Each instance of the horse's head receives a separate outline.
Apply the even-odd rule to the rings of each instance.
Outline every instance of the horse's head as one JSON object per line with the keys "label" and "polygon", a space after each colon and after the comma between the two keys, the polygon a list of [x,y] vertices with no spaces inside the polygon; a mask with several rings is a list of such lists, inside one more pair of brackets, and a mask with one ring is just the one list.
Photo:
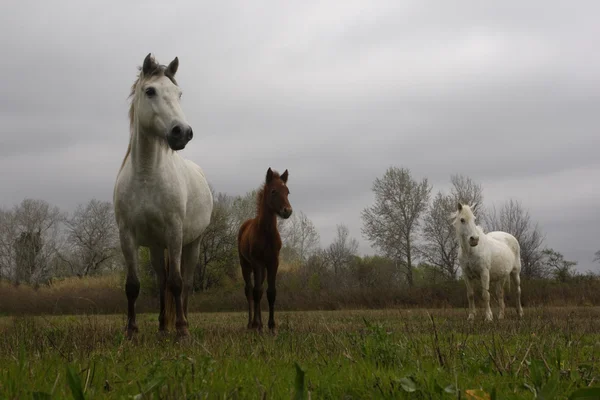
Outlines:
{"label": "horse's head", "polygon": [[176,82],[175,77],[179,62],[177,57],[167,66],[159,65],[149,53],[144,60],[139,77],[132,89],[132,107],[130,111],[130,117],[132,124],[137,121],[142,131],[166,141],[172,150],[182,150],[193,137],[193,131],[186,119],[180,105],[180,100],[182,93]]}
{"label": "horse's head", "polygon": [[292,213],[292,208],[288,199],[290,192],[287,186],[288,174],[287,168],[284,173],[280,175],[275,171],[269,168],[266,175],[266,179],[263,196],[264,196],[264,200],[269,208],[282,218],[286,219],[290,217]]}
{"label": "horse's head", "polygon": [[479,236],[480,232],[475,222],[476,218],[472,211],[476,204],[469,206],[458,203],[457,211],[452,213],[451,217],[458,236],[469,243],[470,246],[475,247],[479,242]]}

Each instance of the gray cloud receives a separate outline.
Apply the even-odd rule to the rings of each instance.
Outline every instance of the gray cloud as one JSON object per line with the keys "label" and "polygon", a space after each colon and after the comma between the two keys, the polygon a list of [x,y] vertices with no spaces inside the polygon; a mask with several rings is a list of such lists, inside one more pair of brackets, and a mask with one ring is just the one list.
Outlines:
{"label": "gray cloud", "polygon": [[200,164],[217,190],[240,195],[260,184],[267,167],[290,171],[291,202],[315,221],[325,246],[333,238],[336,223],[344,222],[361,242],[361,252],[372,252],[361,236],[360,211],[372,202],[371,183],[391,165],[409,167],[417,178],[428,177],[436,190],[447,189],[450,173],[465,173],[483,184],[487,203],[498,203],[511,197],[520,199],[546,232],[548,244],[579,262],[582,270],[594,268],[591,260],[598,247],[600,162],[597,156],[599,115],[595,109],[600,99],[600,55],[596,50],[598,2],[578,3],[578,7],[540,2],[504,2],[491,6],[475,2],[451,3],[403,2],[329,2],[275,3],[263,8],[244,2],[225,2],[216,6],[187,1],[111,2],[89,4],[73,1],[52,2],[14,1],[0,17],[0,76],[0,171],[0,205],[9,206],[26,197],[42,197],[68,210],[92,197],[111,200],[114,180],[128,141],[127,97],[139,65],[149,51],[165,64],[177,55],[181,61],[178,79],[184,92],[183,109],[197,134],[183,154]]}

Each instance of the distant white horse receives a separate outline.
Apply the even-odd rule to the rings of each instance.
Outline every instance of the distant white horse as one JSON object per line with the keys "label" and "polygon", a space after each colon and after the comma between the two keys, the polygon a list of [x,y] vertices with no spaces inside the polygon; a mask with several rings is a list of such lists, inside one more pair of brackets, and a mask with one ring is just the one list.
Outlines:
{"label": "distant white horse", "polygon": [[485,319],[490,322],[493,318],[490,306],[490,282],[494,285],[499,308],[498,319],[503,319],[505,310],[504,297],[504,285],[509,279],[509,274],[516,291],[516,307],[519,317],[523,317],[523,310],[521,304],[520,272],[521,268],[520,253],[520,247],[516,238],[506,232],[496,231],[485,234],[481,228],[475,224],[475,217],[470,206],[458,203],[458,210],[451,215],[459,244],[459,260],[467,290],[469,305],[469,320],[474,320],[476,312],[474,297],[474,287],[479,281],[482,291],[482,295],[485,305]]}
{"label": "distant white horse", "polygon": [[159,331],[164,331],[171,317],[165,309],[165,302],[171,295],[175,305],[176,320],[175,325],[179,336],[188,336],[187,309],[195,268],[199,257],[200,236],[209,224],[213,207],[213,197],[201,168],[194,163],[181,157],[176,151],[183,149],[192,138],[193,132],[182,111],[180,104],[181,91],[175,80],[179,62],[177,57],[167,66],[159,65],[149,53],[144,61],[137,79],[131,88],[130,127],[130,142],[115,184],[114,193],[115,214],[119,230],[121,246],[127,267],[126,293],[128,300],[127,336],[131,337],[137,331],[135,305],[140,289],[138,274],[138,246],[149,247],[153,267],[156,271],[160,292]]}

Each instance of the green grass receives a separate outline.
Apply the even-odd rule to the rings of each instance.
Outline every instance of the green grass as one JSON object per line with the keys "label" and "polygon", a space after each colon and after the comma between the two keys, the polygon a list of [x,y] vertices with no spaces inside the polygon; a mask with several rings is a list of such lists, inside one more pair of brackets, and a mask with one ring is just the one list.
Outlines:
{"label": "green grass", "polygon": [[465,391],[480,389],[498,399],[565,399],[578,389],[600,387],[600,307],[566,308],[525,309],[526,317],[519,322],[510,308],[506,320],[485,324],[480,318],[473,324],[467,322],[465,310],[429,310],[407,310],[300,312],[281,312],[276,315],[279,325],[277,336],[246,331],[246,315],[242,313],[204,313],[191,315],[191,340],[187,343],[175,342],[173,334],[163,339],[156,335],[158,325],[156,314],[139,315],[140,333],[133,342],[123,336],[124,316],[87,315],[83,316],[0,317],[0,398],[15,399],[78,398],[137,398],[141,399],[192,398],[348,399],[381,398],[468,398]]}

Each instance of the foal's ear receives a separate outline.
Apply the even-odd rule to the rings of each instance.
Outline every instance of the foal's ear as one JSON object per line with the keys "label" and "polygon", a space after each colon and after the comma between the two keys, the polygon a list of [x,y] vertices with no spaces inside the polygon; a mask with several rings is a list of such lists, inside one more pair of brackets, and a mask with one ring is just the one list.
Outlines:
{"label": "foal's ear", "polygon": [[475,211],[478,204],[477,202],[476,202],[472,204],[471,207],[472,210]]}
{"label": "foal's ear", "polygon": [[457,205],[457,209],[458,211],[462,211],[463,205],[459,202]]}
{"label": "foal's ear", "polygon": [[179,63],[178,57],[175,57],[175,58],[168,66],[165,72],[165,75],[169,76],[174,77],[178,69]]}
{"label": "foal's ear", "polygon": [[287,183],[288,177],[288,170],[286,169],[284,173],[280,176],[281,180],[285,183]]}
{"label": "foal's ear", "polygon": [[273,172],[271,168],[269,166],[269,168],[266,175],[266,183],[269,184],[273,178]]}
{"label": "foal's ear", "polygon": [[152,53],[148,53],[148,54],[145,58],[143,63],[142,72],[145,76],[149,74],[154,70],[156,69],[157,65],[156,61],[154,59],[151,54]]}

